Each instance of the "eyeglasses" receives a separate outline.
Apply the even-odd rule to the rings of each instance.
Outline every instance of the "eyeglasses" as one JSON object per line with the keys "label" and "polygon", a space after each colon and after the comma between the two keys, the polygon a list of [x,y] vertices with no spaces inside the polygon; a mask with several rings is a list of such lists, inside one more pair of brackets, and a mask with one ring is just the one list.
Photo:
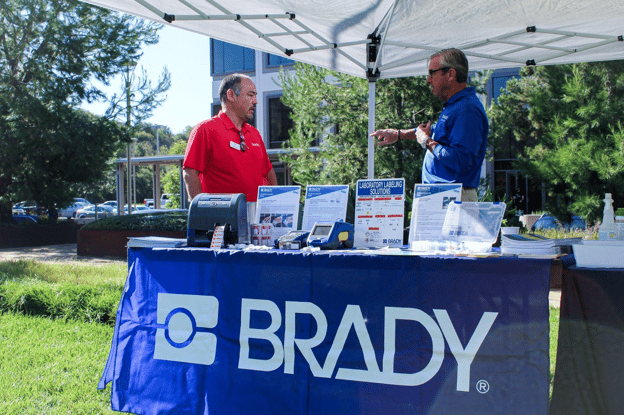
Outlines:
{"label": "eyeglasses", "polygon": [[432,77],[434,73],[435,73],[442,70],[446,70],[451,69],[448,67],[442,67],[434,70],[430,69],[428,71],[429,76]]}
{"label": "eyeglasses", "polygon": [[239,136],[241,141],[240,143],[241,151],[244,152],[247,150],[247,145],[246,147],[245,139],[242,133],[243,132],[239,132]]}

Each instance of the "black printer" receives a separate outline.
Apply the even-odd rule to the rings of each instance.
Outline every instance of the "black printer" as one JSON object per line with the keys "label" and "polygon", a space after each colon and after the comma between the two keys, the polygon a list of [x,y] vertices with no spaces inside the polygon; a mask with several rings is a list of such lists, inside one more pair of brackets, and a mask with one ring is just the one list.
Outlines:
{"label": "black printer", "polygon": [[187,246],[210,246],[216,226],[224,226],[224,244],[249,243],[246,196],[242,194],[218,194],[200,193],[192,200],[188,215]]}

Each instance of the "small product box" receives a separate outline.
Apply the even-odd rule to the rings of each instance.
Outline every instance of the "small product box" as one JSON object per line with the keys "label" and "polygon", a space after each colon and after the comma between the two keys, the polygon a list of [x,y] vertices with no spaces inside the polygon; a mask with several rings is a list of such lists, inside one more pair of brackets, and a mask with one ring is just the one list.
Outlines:
{"label": "small product box", "polygon": [[258,245],[273,246],[272,242],[273,240],[272,235],[272,231],[273,227],[272,224],[266,224],[250,224],[251,232],[251,243],[254,245]]}
{"label": "small product box", "polygon": [[624,240],[624,212],[620,212],[621,209],[618,209],[617,216],[615,216],[615,223],[617,230],[617,239],[620,240]]}
{"label": "small product box", "polygon": [[595,240],[584,240],[577,244],[573,244],[573,251],[577,267],[588,268],[624,268],[624,241],[610,240],[605,241]]}
{"label": "small product box", "polygon": [[253,223],[251,225],[250,223],[251,237],[251,241],[252,245],[261,245],[261,236],[262,224]]}

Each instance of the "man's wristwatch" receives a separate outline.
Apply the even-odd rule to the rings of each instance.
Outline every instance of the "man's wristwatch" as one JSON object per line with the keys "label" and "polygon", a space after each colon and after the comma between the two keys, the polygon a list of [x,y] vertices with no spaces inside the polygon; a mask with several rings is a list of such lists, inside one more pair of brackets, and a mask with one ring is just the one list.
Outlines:
{"label": "man's wristwatch", "polygon": [[436,143],[435,141],[430,138],[427,138],[424,143],[425,148],[432,152],[433,154],[433,149]]}

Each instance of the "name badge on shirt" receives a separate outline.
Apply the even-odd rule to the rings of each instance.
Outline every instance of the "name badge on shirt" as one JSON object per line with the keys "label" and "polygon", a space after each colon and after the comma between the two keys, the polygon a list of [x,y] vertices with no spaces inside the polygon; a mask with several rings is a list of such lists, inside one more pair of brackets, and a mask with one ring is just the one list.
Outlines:
{"label": "name badge on shirt", "polygon": [[234,148],[235,149],[240,151],[241,149],[241,147],[239,143],[237,143],[230,141],[230,147]]}

